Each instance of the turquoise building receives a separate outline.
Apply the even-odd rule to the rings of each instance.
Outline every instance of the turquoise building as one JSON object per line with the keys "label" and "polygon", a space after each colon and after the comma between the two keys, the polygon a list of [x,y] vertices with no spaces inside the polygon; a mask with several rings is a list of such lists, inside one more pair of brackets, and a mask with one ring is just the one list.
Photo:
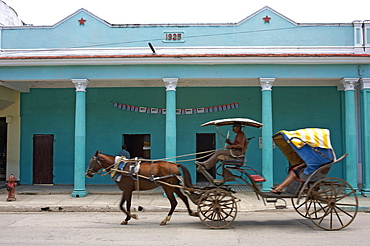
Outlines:
{"label": "turquoise building", "polygon": [[[330,175],[345,179],[357,190],[365,195],[370,195],[370,53],[370,21],[355,21],[351,23],[297,23],[266,6],[237,23],[205,24],[111,24],[86,10],[81,9],[52,26],[0,26],[0,125],[5,139],[2,144],[5,155],[4,176],[14,173],[22,184],[74,184],[73,196],[85,196],[85,184],[111,184],[112,180],[107,176],[85,180],[84,174],[91,156],[98,150],[115,156],[121,149],[122,144],[127,144],[132,155],[153,159],[171,158],[187,166],[195,183],[203,180],[196,171],[195,155],[187,155],[213,148],[222,148],[223,144],[217,139],[215,128],[199,126],[210,120],[234,117],[250,118],[265,124],[262,129],[246,128],[247,137],[255,137],[249,144],[247,155],[248,165],[262,171],[267,181],[263,186],[264,191],[285,177],[288,162],[278,148],[273,145],[272,136],[280,130],[293,130],[310,127],[328,128],[331,132],[331,141],[338,158],[346,152],[349,156],[330,171]],[[220,129],[225,135],[230,128]]]}

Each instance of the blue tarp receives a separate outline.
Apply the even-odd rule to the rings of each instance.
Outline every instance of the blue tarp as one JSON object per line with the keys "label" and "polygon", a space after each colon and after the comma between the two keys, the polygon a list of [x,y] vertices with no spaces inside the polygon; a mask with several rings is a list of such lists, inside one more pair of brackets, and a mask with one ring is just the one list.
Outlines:
{"label": "blue tarp", "polygon": [[302,147],[299,149],[293,144],[290,142],[288,137],[283,133],[281,133],[286,141],[287,141],[289,145],[298,155],[306,164],[307,166],[304,170],[304,174],[308,175],[315,171],[317,169],[324,164],[330,163],[334,161],[334,156],[333,151],[332,149],[328,149],[316,147],[312,147],[307,144],[306,144]]}

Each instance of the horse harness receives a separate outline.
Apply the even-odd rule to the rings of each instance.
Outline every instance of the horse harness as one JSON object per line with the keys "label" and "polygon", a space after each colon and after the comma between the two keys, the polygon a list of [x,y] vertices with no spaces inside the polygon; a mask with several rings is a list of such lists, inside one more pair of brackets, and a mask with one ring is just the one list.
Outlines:
{"label": "horse harness", "polygon": [[[132,162],[124,157],[121,157],[117,156],[115,160],[115,162],[111,175],[112,179],[117,182],[120,182],[122,175],[130,176],[134,181],[138,181],[139,178],[143,178],[153,182],[157,183],[156,181],[167,178],[182,176],[179,174],[171,174],[163,176],[156,176],[154,175],[153,166],[154,162],[152,161],[151,160],[150,171],[151,175],[149,177],[143,176],[139,174],[141,161],[140,161],[136,156],[135,161]],[[128,171],[124,171],[124,167],[125,168],[128,163],[129,165],[129,169]]]}

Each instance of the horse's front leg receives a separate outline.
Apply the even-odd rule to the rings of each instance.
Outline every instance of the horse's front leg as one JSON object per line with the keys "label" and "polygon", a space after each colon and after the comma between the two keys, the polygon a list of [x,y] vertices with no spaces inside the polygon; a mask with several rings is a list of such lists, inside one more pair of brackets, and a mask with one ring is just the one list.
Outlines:
{"label": "horse's front leg", "polygon": [[[121,222],[121,225],[125,225],[129,223],[127,222],[132,218],[136,219],[137,218],[136,215],[130,213],[131,202],[132,192],[126,193],[128,192],[123,192],[121,200],[119,206],[120,210],[124,212],[126,215],[126,216],[125,220]],[[125,209],[123,205],[124,205],[125,201],[127,201],[126,205],[127,209],[127,210]]]}
{"label": "horse's front leg", "polygon": [[129,217],[134,219],[138,219],[136,214],[132,214],[131,211],[131,207],[132,195],[132,191],[131,193],[128,197],[127,200],[126,207],[128,214]]}

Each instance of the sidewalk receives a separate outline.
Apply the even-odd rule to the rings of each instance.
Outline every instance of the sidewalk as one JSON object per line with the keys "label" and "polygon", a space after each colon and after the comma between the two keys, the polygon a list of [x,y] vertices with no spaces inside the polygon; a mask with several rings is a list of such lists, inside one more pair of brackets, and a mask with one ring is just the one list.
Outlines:
{"label": "sidewalk", "polygon": [[[51,211],[55,212],[59,211],[64,212],[119,212],[119,204],[121,197],[121,191],[114,185],[87,185],[86,188],[89,194],[85,197],[75,198],[71,197],[73,186],[56,185],[52,186],[24,185],[16,186],[16,201],[7,202],[7,189],[0,189],[0,212],[32,212]],[[170,207],[168,199],[163,196],[163,190],[159,188],[149,191],[134,192],[132,203],[132,211],[155,212],[168,212]],[[276,210],[274,203],[267,203],[265,206],[263,200],[258,200],[255,193],[239,187],[234,197],[239,198],[238,207],[238,212]],[[366,212],[370,212],[370,198],[359,196],[359,211]],[[186,212],[186,208],[183,202],[179,198],[176,212]],[[284,211],[295,211],[291,204],[290,199],[285,199],[287,207]],[[189,201],[192,209],[196,210],[198,207]],[[284,205],[284,201],[278,200],[277,206]]]}

